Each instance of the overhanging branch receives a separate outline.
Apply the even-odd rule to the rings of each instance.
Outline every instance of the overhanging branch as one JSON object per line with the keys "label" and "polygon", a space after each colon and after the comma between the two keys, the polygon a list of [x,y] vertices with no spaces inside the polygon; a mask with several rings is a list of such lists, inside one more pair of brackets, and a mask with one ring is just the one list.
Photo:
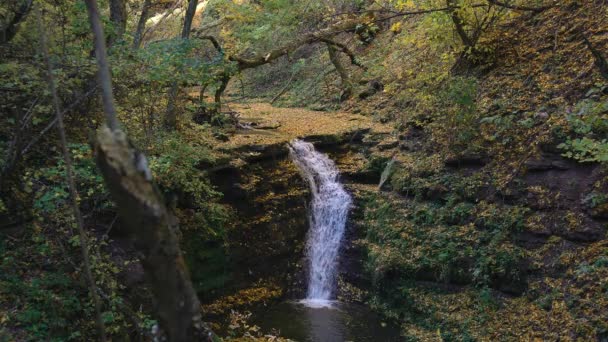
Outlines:
{"label": "overhanging branch", "polygon": [[301,46],[321,41],[321,39],[328,39],[337,33],[354,29],[356,25],[362,22],[359,20],[346,20],[319,31],[307,34],[299,38],[278,48],[271,50],[264,54],[260,54],[251,58],[238,56],[230,56],[229,60],[237,62],[239,70],[243,70],[256,67],[273,61],[295,50]]}

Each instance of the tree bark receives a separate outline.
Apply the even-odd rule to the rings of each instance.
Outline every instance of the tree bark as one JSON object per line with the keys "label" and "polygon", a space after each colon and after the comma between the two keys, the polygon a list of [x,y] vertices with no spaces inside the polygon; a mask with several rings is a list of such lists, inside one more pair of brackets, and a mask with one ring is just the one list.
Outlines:
{"label": "tree bark", "polygon": [[213,341],[215,337],[211,330],[202,322],[200,303],[193,288],[186,265],[181,253],[175,232],[177,228],[176,220],[168,210],[161,195],[155,186],[145,156],[131,145],[124,132],[103,127],[98,133],[93,146],[98,167],[99,167],[118,210],[119,215],[127,230],[135,237],[136,246],[143,256],[141,261],[147,278],[152,288],[158,314],[170,341]]}
{"label": "tree bark", "polygon": [[164,127],[168,130],[174,130],[177,126],[177,114],[175,106],[177,98],[178,90],[178,86],[177,82],[173,82],[170,87],[168,92],[167,99],[167,106],[165,115],[164,120]]}
{"label": "tree bark", "polygon": [[221,97],[227,86],[230,80],[230,76],[228,73],[224,72],[221,76],[220,80],[220,84],[216,90],[214,95],[214,99],[216,108],[215,109],[217,113],[221,113]]}
{"label": "tree bark", "polygon": [[184,19],[184,23],[181,35],[182,40],[183,39],[188,39],[189,37],[194,16],[196,12],[196,8],[198,3],[198,0],[189,0],[188,6]]}
{"label": "tree bark", "polygon": [[459,7],[455,2],[455,0],[446,0],[446,5],[450,8],[449,12],[457,33],[465,47],[472,48],[474,47],[474,43],[471,37],[469,36],[464,28],[464,22],[460,16],[457,12],[457,10]]}
{"label": "tree bark", "polygon": [[344,67],[341,62],[336,49],[334,45],[330,44],[326,44],[328,49],[330,59],[332,63],[336,69],[341,79],[342,91],[340,98],[341,102],[347,99],[352,95],[352,86],[348,72]]}
{"label": "tree bark", "polygon": [[140,16],[138,22],[136,30],[134,34],[133,48],[138,49],[141,45],[143,38],[143,34],[149,15],[149,11],[151,4],[151,0],[145,0],[143,4]]}
{"label": "tree bark", "polygon": [[111,76],[107,58],[106,47],[102,24],[100,18],[99,11],[96,0],[85,0],[91,26],[94,36],[94,45],[98,68],[97,76],[101,91],[103,108],[106,116],[107,125],[113,130],[118,129],[119,124],[117,117],[112,89]]}
{"label": "tree bark", "polygon": [[22,115],[13,130],[14,131],[12,139],[9,143],[5,153],[4,163],[0,169],[0,193],[4,190],[7,184],[7,180],[13,176],[16,167],[22,159],[25,142],[25,136],[31,125],[35,107],[41,98],[36,98],[32,103],[28,110]]}
{"label": "tree bark", "polygon": [[346,45],[332,40],[327,38],[323,38],[319,40],[330,45],[332,45],[337,49],[346,54],[349,58],[352,64],[357,66],[364,70],[368,70],[368,68],[359,61],[355,55]]}
{"label": "tree bark", "polygon": [[[231,77],[230,73],[223,71],[219,76],[220,83],[214,94],[215,112],[220,113],[221,111],[221,97],[226,89]],[[194,38],[204,40],[208,40],[212,43],[214,47],[219,53],[220,60],[223,60],[224,56],[224,51],[221,45],[217,39],[213,36],[207,35],[202,36],[197,36]],[[205,86],[201,91],[200,98],[203,102],[204,90]]]}
{"label": "tree bark", "polygon": [[127,15],[126,0],[109,0],[110,14],[110,19],[114,26],[114,33],[107,44],[111,46],[113,43],[122,39],[126,29],[127,19]]}
{"label": "tree bark", "polygon": [[96,0],[85,0],[95,39],[96,54],[99,67],[99,75],[108,125],[99,130],[93,146],[96,161],[111,195],[117,206],[119,216],[126,227],[136,238],[136,246],[143,256],[142,263],[147,278],[153,291],[157,312],[160,318],[161,327],[167,332],[169,340],[173,342],[200,341],[213,341],[217,339],[210,329],[206,327],[202,321],[200,305],[192,284],[174,232],[177,228],[173,217],[167,209],[161,195],[155,186],[145,156],[134,148],[123,131],[119,129],[114,106],[103,32]]}

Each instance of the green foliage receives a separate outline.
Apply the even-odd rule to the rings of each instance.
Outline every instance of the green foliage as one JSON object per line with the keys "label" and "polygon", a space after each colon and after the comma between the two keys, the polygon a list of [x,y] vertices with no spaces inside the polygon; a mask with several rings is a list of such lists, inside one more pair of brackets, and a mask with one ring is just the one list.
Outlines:
{"label": "green foliage", "polygon": [[588,207],[592,209],[596,208],[607,203],[608,203],[608,194],[597,192],[591,192],[583,199],[583,203]]}
{"label": "green foliage", "polygon": [[288,0],[267,0],[260,2],[249,2],[239,3],[231,1],[216,1],[216,8],[228,22],[230,29],[224,30],[223,35],[227,47],[233,52],[256,51],[265,51],[285,43],[299,33],[316,28],[307,26],[311,24],[321,25],[324,21],[324,11],[331,3],[326,4],[318,2],[296,2]]}
{"label": "green foliage", "polygon": [[[64,160],[62,156],[55,156],[53,165],[48,166],[35,171],[27,171],[24,177],[24,182],[26,185],[26,191],[35,192],[34,207],[40,214],[49,215],[55,212],[59,212],[69,206],[69,195],[67,187],[66,172]],[[110,206],[107,192],[103,183],[103,179],[99,173],[92,157],[92,153],[88,144],[70,144],[68,147],[72,157],[75,182],[80,198],[87,202],[80,204],[92,207],[98,210]]]}
{"label": "green foliage", "polygon": [[183,228],[194,227],[197,231],[205,233],[204,237],[199,237],[203,239],[213,237],[220,240],[224,238],[224,224],[228,217],[225,208],[217,203],[217,199],[222,195],[217,192],[209,182],[207,175],[203,171],[204,167],[213,163],[214,157],[207,145],[184,141],[184,137],[177,133],[161,133],[155,137],[152,150],[149,156],[149,165],[155,180],[162,191],[166,194],[170,201],[179,201],[181,206],[193,207],[199,212],[193,219],[198,220],[198,224],[188,224]]}
{"label": "green foliage", "polygon": [[[395,271],[406,278],[429,277],[439,280],[472,281],[480,285],[491,285],[500,278],[504,281],[518,281],[521,271],[518,264],[523,256],[520,249],[509,243],[512,234],[522,226],[525,212],[518,208],[503,208],[498,212],[496,206],[481,203],[476,206],[469,203],[461,203],[443,206],[424,204],[415,202],[397,211],[393,202],[379,199],[372,199],[367,203],[366,220],[370,228],[366,239],[369,244],[369,266],[375,275],[381,279],[390,271]],[[471,265],[467,260],[477,260]],[[476,226],[469,222],[475,220]],[[476,229],[477,221],[481,225]]]}
{"label": "green foliage", "polygon": [[444,110],[447,117],[443,120],[442,125],[447,125],[446,136],[450,149],[457,151],[462,151],[473,148],[472,144],[479,137],[478,122],[479,118],[476,105],[477,89],[477,80],[473,78],[455,77],[449,80],[448,86],[444,88],[440,96],[440,105]]}
{"label": "green foliage", "polygon": [[387,166],[387,162],[388,164],[390,162],[390,158],[383,156],[371,156],[364,168],[366,170],[373,172],[374,174],[381,175]]}
{"label": "green foliage", "polygon": [[571,135],[561,144],[558,147],[565,151],[563,156],[582,162],[608,162],[608,141],[605,137],[608,132],[608,97],[598,97],[605,88],[591,89],[587,95],[592,97],[578,103],[567,117],[567,119]]}
{"label": "green foliage", "polygon": [[161,86],[167,86],[175,82],[183,86],[198,85],[210,82],[216,70],[228,68],[228,65],[224,65],[224,58],[223,54],[213,53],[209,60],[200,56],[211,44],[205,40],[192,39],[186,40],[178,38],[156,42],[136,51],[129,50],[125,47],[115,52],[113,63],[113,70],[116,74],[118,80],[136,82],[141,85],[147,84]]}
{"label": "green foliage", "polygon": [[[26,227],[23,237],[9,239],[0,234],[0,252],[2,256],[0,263],[0,306],[10,305],[11,313],[8,317],[0,313],[0,321],[24,331],[19,336],[26,336],[27,340],[67,341],[88,339],[96,334],[93,303],[90,299],[80,264],[80,247],[73,243],[66,244],[65,240],[78,241],[70,236],[68,227],[60,227],[52,231],[52,235],[47,231],[41,229],[37,222]],[[127,336],[127,322],[120,308],[122,289],[115,280],[119,269],[100,249],[108,246],[106,242],[91,238],[90,253],[92,260],[92,268],[101,291],[106,294],[103,300],[107,334],[120,339]]]}
{"label": "green foliage", "polygon": [[203,163],[208,164],[212,162],[213,158],[209,150],[206,146],[196,146],[185,143],[179,135],[174,133],[166,133],[156,137],[154,145],[154,154],[149,156],[149,165],[156,181],[161,188],[167,191],[182,191],[192,196],[198,204],[202,204],[208,197],[220,195],[214,191],[204,176],[203,172],[197,167]]}
{"label": "green foliage", "polygon": [[560,144],[559,147],[568,151],[563,154],[565,157],[574,159],[580,162],[608,162],[608,139],[597,140],[585,137],[585,138],[568,140],[564,143]]}

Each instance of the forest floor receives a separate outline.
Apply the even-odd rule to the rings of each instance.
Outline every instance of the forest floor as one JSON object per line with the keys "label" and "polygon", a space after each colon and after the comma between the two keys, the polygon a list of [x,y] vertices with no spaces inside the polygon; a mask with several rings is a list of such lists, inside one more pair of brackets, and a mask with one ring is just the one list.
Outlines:
{"label": "forest floor", "polygon": [[310,110],[302,108],[285,108],[273,107],[270,103],[252,102],[248,103],[234,104],[230,108],[239,114],[239,120],[242,124],[252,128],[239,130],[230,140],[221,144],[220,149],[228,149],[254,145],[271,145],[285,143],[297,138],[303,138],[309,136],[321,136],[340,135],[363,130],[369,130],[374,133],[381,134],[388,134],[393,130],[390,126],[374,121],[372,117],[345,112],[326,112]]}

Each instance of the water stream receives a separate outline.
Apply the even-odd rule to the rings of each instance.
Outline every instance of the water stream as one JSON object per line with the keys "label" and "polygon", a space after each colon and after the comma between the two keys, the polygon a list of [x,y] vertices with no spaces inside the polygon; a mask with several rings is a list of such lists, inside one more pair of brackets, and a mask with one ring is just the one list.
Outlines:
{"label": "water stream", "polygon": [[309,184],[312,196],[309,212],[310,227],[307,240],[308,280],[307,294],[305,300],[284,302],[262,310],[254,315],[254,323],[258,325],[265,331],[273,331],[294,341],[311,342],[342,342],[347,341],[370,342],[395,342],[400,340],[398,327],[385,321],[365,306],[361,304],[339,302],[335,300],[336,278],[338,270],[338,258],[344,234],[348,213],[353,200],[339,181],[339,173],[334,162],[325,155],[315,150],[312,144],[299,140],[295,140],[290,143],[290,154],[293,161]]}
{"label": "water stream", "polygon": [[338,267],[337,262],[340,246],[343,238],[348,212],[352,202],[351,196],[347,192],[339,181],[339,172],[333,161],[323,154],[315,150],[313,144],[299,140],[294,140],[290,145],[290,152],[292,160],[298,167],[303,177],[308,181],[312,194],[312,199],[309,211],[310,229],[308,234],[307,249],[307,257],[309,264],[309,272],[307,296],[305,302],[313,306],[325,306],[332,298],[336,281],[336,275]]}

